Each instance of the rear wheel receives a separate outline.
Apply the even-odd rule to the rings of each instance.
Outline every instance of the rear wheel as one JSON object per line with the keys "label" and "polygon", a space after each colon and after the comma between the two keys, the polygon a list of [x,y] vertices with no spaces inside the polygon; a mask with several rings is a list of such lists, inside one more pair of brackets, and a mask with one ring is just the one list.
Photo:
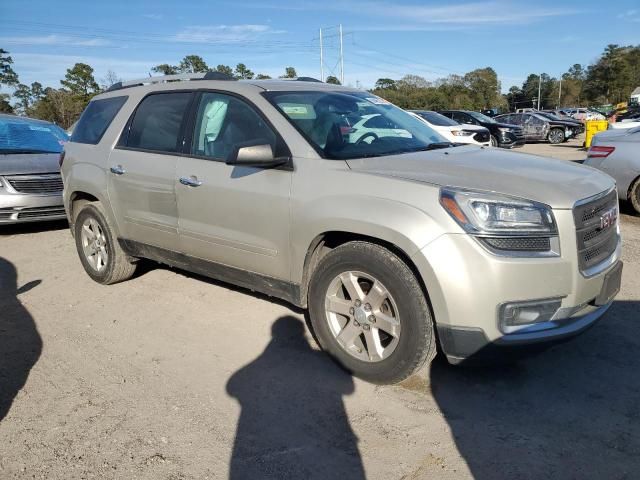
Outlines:
{"label": "rear wheel", "polygon": [[558,128],[554,128],[549,132],[548,137],[548,141],[552,144],[556,144],[563,143],[565,140],[565,134],[563,130]]}
{"label": "rear wheel", "polygon": [[136,267],[134,260],[123,251],[118,243],[113,229],[100,202],[85,203],[78,214],[74,225],[76,246],[82,265],[89,276],[98,283],[107,284],[114,284],[128,279],[134,274]]}
{"label": "rear wheel", "polygon": [[383,247],[365,242],[350,242],[334,249],[321,259],[312,277],[309,292],[309,312],[315,335],[323,349],[333,356],[340,364],[355,375],[373,383],[386,384],[402,381],[423,366],[425,362],[433,358],[436,352],[432,318],[424,293],[413,273],[401,259]]}
{"label": "rear wheel", "polygon": [[636,179],[631,188],[629,194],[629,200],[636,213],[640,215],[640,178]]}

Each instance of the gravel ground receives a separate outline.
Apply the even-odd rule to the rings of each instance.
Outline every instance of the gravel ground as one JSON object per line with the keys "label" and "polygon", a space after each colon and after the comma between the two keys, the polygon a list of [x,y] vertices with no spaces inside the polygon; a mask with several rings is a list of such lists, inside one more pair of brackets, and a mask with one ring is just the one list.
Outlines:
{"label": "gravel ground", "polygon": [[[622,214],[625,265],[622,290],[608,316],[581,337],[512,366],[480,369],[452,368],[439,359],[425,371],[399,386],[374,386],[349,377],[318,351],[304,325],[303,313],[287,305],[190,274],[149,264],[131,281],[108,287],[91,282],[82,269],[65,224],[48,224],[0,228],[0,479],[164,479],[261,478],[247,473],[252,468],[265,466],[273,478],[400,479],[453,478],[554,478],[633,479],[640,470],[640,276],[640,217]],[[584,152],[567,146],[529,145],[520,150],[571,160],[584,158]]]}

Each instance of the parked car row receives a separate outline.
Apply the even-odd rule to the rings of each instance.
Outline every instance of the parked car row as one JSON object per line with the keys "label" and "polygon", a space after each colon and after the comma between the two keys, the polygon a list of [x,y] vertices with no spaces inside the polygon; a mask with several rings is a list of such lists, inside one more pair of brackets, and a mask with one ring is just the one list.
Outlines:
{"label": "parked car row", "polygon": [[495,120],[522,127],[524,137],[526,142],[539,141],[547,141],[553,144],[559,144],[577,135],[579,122],[562,120],[550,114],[542,112],[528,112],[524,113],[514,113],[496,116]]}

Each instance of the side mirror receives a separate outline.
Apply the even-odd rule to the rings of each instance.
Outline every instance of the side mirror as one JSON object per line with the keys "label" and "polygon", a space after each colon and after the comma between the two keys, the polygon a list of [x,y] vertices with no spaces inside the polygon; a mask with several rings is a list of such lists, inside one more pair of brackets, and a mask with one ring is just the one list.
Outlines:
{"label": "side mirror", "polygon": [[231,165],[260,167],[265,168],[278,166],[287,162],[289,158],[283,157],[274,157],[272,146],[269,144],[264,144],[256,142],[249,142],[236,145],[225,163]]}

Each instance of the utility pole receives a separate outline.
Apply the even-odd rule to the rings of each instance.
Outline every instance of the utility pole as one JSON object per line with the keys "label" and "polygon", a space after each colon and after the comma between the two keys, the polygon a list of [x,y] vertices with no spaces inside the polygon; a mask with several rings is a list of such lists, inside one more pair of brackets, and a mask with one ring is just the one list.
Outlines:
{"label": "utility pole", "polygon": [[343,46],[343,33],[342,24],[339,25],[340,45],[340,57],[341,73],[341,77],[340,81],[344,86],[344,67]]}
{"label": "utility pole", "polygon": [[322,28],[320,27],[319,35],[320,43],[320,68],[321,74],[320,79],[323,83],[324,81],[324,75],[323,54],[323,45]]}
{"label": "utility pole", "polygon": [[561,102],[562,84],[562,78],[560,78],[559,85],[558,105],[557,108],[560,108],[561,106]]}
{"label": "utility pole", "polygon": [[540,110],[540,106],[541,88],[541,73],[539,76],[539,84],[538,93],[537,106],[537,110]]}

